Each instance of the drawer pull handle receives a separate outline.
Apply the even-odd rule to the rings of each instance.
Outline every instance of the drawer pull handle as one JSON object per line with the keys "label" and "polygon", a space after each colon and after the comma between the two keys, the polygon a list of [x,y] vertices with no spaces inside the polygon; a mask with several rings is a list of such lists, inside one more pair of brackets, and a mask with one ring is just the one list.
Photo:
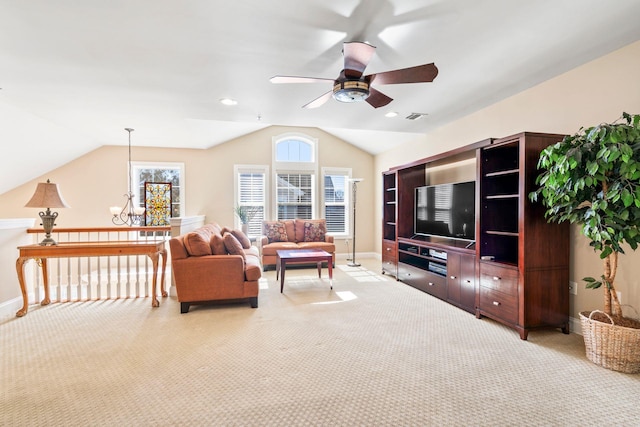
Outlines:
{"label": "drawer pull handle", "polygon": [[466,280],[465,283],[470,284],[471,284],[471,280]]}
{"label": "drawer pull handle", "polygon": [[429,287],[430,286],[434,286],[434,283],[432,282],[428,282]]}
{"label": "drawer pull handle", "polygon": [[493,305],[498,306],[500,305],[500,302],[496,301],[493,301]]}
{"label": "drawer pull handle", "polygon": [[449,277],[451,278],[449,279],[455,280],[456,278],[457,277],[453,275]]}
{"label": "drawer pull handle", "polygon": [[390,248],[386,248],[387,252],[388,251],[392,250]]}
{"label": "drawer pull handle", "polygon": [[501,278],[497,276],[493,276],[493,280],[496,281],[502,280],[501,279]]}

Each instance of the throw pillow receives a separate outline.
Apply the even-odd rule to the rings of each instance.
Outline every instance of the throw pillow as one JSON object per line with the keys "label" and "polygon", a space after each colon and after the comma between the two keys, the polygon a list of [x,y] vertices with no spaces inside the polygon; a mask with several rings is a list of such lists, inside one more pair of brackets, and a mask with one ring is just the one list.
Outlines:
{"label": "throw pillow", "polygon": [[304,242],[324,242],[326,233],[326,227],[324,222],[304,222]]}
{"label": "throw pillow", "polygon": [[195,231],[187,233],[184,238],[185,247],[190,256],[203,256],[212,254],[211,248],[209,242],[209,237],[208,233],[204,230],[195,230]]}
{"label": "throw pillow", "polygon": [[246,257],[245,253],[239,241],[232,234],[227,232],[223,237],[224,244],[227,251],[230,255],[240,255],[244,258]]}
{"label": "throw pillow", "polygon": [[224,243],[222,235],[218,234],[213,234],[210,241],[211,250],[213,255],[226,255],[227,251]]}
{"label": "throw pillow", "polygon": [[281,222],[265,222],[263,225],[263,233],[268,239],[268,243],[277,242],[287,242],[288,238],[285,226],[285,224]]}
{"label": "throw pillow", "polygon": [[233,229],[235,230],[231,230],[231,234],[238,240],[244,249],[249,249],[251,246],[251,242],[249,238],[239,229]]}

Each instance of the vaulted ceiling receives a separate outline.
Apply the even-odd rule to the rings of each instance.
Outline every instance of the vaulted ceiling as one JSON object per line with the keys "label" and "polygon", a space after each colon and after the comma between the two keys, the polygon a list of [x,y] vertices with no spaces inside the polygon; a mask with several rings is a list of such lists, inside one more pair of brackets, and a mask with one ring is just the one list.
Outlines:
{"label": "vaulted ceiling", "polygon": [[[640,8],[637,0],[416,0],[136,0],[28,0],[0,0],[0,139],[2,143],[0,194],[102,145],[125,145],[128,139],[123,127],[135,127],[134,146],[207,148],[271,125],[318,127],[374,155],[640,39]],[[277,74],[335,79],[343,66],[342,42],[365,41],[377,47],[366,74],[434,62],[440,73],[432,83],[381,86],[376,88],[394,99],[388,106],[375,109],[366,103],[345,104],[331,100],[316,110],[300,108],[332,87],[323,83],[273,85],[268,79]],[[235,98],[236,106],[221,105],[220,98]],[[412,113],[426,114],[420,120],[405,119]],[[385,113],[399,113],[390,119]]]}

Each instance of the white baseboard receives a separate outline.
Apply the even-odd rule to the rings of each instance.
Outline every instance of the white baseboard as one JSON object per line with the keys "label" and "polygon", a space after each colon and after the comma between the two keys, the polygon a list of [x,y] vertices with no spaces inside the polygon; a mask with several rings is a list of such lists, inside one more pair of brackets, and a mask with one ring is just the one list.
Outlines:
{"label": "white baseboard", "polygon": [[6,317],[14,317],[16,312],[22,308],[23,304],[22,297],[17,297],[6,301],[0,304],[0,319],[4,319]]}
{"label": "white baseboard", "polygon": [[570,317],[569,322],[570,332],[573,333],[577,334],[582,335],[581,324],[579,319],[572,317]]}
{"label": "white baseboard", "polygon": [[[355,256],[356,260],[361,259],[373,258],[376,259],[381,259],[380,255],[373,252],[356,252]],[[335,254],[336,260],[347,260],[351,259],[352,255],[352,253],[346,254],[348,253],[337,253]]]}

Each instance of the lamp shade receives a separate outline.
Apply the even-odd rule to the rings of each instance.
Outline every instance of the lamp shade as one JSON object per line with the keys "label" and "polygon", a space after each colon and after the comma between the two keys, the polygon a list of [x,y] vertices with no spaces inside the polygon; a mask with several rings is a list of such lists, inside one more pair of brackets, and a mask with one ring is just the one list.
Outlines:
{"label": "lamp shade", "polygon": [[47,183],[38,183],[36,190],[34,194],[25,207],[38,208],[67,208],[69,207],[64,200],[59,190],[58,185],[47,180]]}

